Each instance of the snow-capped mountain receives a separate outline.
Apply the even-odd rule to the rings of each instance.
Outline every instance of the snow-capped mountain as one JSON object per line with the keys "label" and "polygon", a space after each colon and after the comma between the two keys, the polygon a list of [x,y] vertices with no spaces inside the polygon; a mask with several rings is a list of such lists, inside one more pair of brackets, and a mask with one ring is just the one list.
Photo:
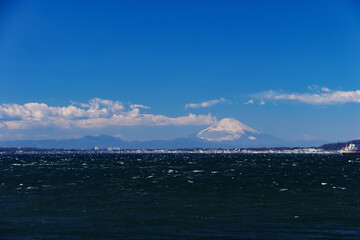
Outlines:
{"label": "snow-capped mountain", "polygon": [[288,143],[271,135],[262,133],[248,126],[233,118],[225,118],[198,133],[195,137],[196,140],[205,143],[209,145],[214,145],[220,147],[258,147],[281,146],[286,146]]}
{"label": "snow-capped mountain", "polygon": [[197,137],[203,140],[218,142],[225,141],[232,141],[241,138],[246,138],[250,140],[256,140],[257,136],[260,132],[248,126],[233,118],[225,118],[211,126],[201,131],[197,135]]}

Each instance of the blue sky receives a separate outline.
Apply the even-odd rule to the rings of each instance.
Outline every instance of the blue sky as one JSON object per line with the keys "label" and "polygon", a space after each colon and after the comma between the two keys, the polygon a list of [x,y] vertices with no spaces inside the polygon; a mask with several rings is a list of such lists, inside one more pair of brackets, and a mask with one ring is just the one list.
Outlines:
{"label": "blue sky", "polygon": [[130,140],[166,139],[188,136],[225,117],[233,117],[257,130],[286,139],[322,139],[330,141],[348,140],[360,137],[360,3],[355,1],[107,1],[1,1],[0,9],[0,139],[37,139],[78,137],[86,135],[111,134]]}

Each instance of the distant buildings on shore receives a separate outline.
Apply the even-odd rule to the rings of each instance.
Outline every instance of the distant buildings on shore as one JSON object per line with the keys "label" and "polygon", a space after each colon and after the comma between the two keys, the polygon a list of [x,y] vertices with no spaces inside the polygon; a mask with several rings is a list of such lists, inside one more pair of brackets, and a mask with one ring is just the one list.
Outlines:
{"label": "distant buildings on shore", "polygon": [[241,149],[237,148],[233,149],[200,148],[172,149],[121,149],[117,147],[113,147],[105,149],[101,149],[97,147],[87,149],[47,149],[25,148],[0,148],[0,154],[338,154],[338,151],[330,150],[325,150],[317,148],[257,148]]}

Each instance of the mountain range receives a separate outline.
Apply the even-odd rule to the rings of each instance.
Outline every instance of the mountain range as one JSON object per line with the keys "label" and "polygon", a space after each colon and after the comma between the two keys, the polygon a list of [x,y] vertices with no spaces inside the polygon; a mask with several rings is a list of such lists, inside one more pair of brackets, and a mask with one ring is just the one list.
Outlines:
{"label": "mountain range", "polygon": [[319,147],[320,149],[327,150],[337,151],[340,150],[347,145],[351,143],[356,145],[360,145],[360,139],[355,139],[357,140],[352,140],[347,142],[343,142],[331,143],[325,144]]}
{"label": "mountain range", "polygon": [[45,140],[26,140],[4,141],[0,142],[0,147],[19,147],[42,148],[57,148],[76,149],[96,147],[102,148],[117,147],[124,149],[165,149],[188,148],[238,148],[261,147],[301,147],[318,146],[325,143],[322,141],[286,141],[268,134],[264,134],[248,126],[233,118],[225,118],[194,135],[184,138],[179,138],[171,140],[156,140],[140,142],[141,141],[125,141],[119,138],[105,135],[95,136],[87,136],[77,139]]}

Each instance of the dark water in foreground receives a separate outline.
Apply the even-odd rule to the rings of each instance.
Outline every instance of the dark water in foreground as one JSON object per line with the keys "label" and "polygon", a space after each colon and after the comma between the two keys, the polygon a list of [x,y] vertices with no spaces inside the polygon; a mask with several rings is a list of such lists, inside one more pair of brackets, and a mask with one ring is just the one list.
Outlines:
{"label": "dark water in foreground", "polygon": [[314,156],[310,155],[17,155],[0,156],[0,239],[360,239],[360,158],[331,155]]}

